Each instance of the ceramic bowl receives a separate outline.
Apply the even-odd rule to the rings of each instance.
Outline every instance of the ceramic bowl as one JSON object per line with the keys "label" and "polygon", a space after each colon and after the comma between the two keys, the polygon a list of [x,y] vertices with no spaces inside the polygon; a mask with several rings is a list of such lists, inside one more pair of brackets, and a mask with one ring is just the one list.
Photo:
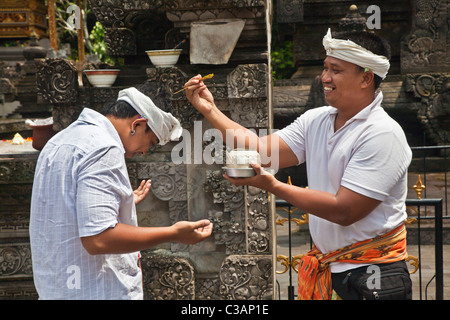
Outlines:
{"label": "ceramic bowl", "polygon": [[96,70],[85,70],[83,71],[84,73],[87,77],[90,83],[95,87],[111,87],[114,83],[120,70],[118,69],[98,69]]}
{"label": "ceramic bowl", "polygon": [[154,65],[159,68],[166,67],[173,67],[177,62],[182,51],[182,49],[168,49],[166,50],[150,50],[146,51],[147,54]]}

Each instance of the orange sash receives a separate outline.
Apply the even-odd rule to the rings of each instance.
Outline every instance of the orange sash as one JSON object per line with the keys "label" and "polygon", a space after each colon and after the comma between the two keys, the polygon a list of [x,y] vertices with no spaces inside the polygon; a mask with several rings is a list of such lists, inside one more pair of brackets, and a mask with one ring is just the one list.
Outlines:
{"label": "orange sash", "polygon": [[406,245],[406,229],[404,224],[383,235],[356,243],[336,250],[324,255],[315,247],[301,258],[298,269],[298,300],[327,300],[331,299],[332,292],[331,279],[331,272],[329,267],[329,263],[334,262],[361,263],[368,263],[372,264],[396,262],[407,258]]}

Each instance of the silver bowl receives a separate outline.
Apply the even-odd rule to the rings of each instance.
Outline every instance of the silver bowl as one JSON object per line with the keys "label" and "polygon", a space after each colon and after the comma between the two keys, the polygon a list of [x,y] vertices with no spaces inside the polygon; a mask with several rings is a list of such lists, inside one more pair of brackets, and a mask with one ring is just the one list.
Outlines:
{"label": "silver bowl", "polygon": [[222,167],[222,168],[226,173],[229,177],[234,178],[239,178],[252,177],[256,175],[256,173],[253,168],[238,168]]}

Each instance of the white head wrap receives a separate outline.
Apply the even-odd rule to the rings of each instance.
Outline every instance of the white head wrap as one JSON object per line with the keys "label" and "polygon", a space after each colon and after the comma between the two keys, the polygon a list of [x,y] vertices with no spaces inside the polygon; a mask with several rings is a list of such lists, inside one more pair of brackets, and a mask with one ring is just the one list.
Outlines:
{"label": "white head wrap", "polygon": [[149,97],[133,87],[119,91],[117,102],[121,100],[130,104],[142,117],[146,119],[148,125],[158,138],[160,145],[164,145],[170,141],[179,139],[182,133],[182,128],[179,122],[172,114],[165,112],[157,107]]}
{"label": "white head wrap", "polygon": [[323,39],[323,45],[326,51],[327,56],[334,57],[357,65],[371,70],[375,74],[379,76],[383,79],[386,77],[390,66],[389,60],[384,56],[375,54],[350,40],[334,39],[332,38],[330,28]]}

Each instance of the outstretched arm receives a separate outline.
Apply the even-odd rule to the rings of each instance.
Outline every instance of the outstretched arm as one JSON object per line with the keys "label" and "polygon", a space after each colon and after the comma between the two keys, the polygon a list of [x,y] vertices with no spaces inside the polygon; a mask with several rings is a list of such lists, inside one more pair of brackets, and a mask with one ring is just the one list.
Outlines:
{"label": "outstretched arm", "polygon": [[257,173],[256,177],[232,179],[226,175],[223,176],[235,185],[249,185],[266,190],[278,197],[285,200],[294,206],[304,211],[342,226],[348,226],[364,218],[378,206],[381,201],[368,197],[341,186],[336,194],[318,190],[303,188],[281,182],[272,175],[265,173],[263,169],[258,164],[254,164],[253,167]]}
{"label": "outstretched arm", "polygon": [[[186,96],[196,109],[210,122],[213,127],[221,132],[223,141],[231,148],[250,148],[258,150],[262,158],[263,166],[275,165],[269,162],[275,157],[278,161],[277,168],[289,167],[297,164],[298,160],[296,156],[283,140],[277,135],[269,135],[260,137],[252,131],[233,121],[220,111],[215,104],[213,96],[201,79],[201,75],[197,75],[189,80],[185,85],[186,91]],[[263,158],[268,156],[268,160]],[[273,154],[275,151],[277,154]]]}
{"label": "outstretched arm", "polygon": [[92,255],[101,254],[117,254],[134,252],[147,249],[156,245],[167,242],[176,242],[186,244],[195,244],[209,237],[212,233],[213,225],[208,219],[193,222],[183,221],[178,222],[171,226],[165,227],[137,227],[119,223],[113,228],[109,228],[97,235],[80,238],[85,249]]}

